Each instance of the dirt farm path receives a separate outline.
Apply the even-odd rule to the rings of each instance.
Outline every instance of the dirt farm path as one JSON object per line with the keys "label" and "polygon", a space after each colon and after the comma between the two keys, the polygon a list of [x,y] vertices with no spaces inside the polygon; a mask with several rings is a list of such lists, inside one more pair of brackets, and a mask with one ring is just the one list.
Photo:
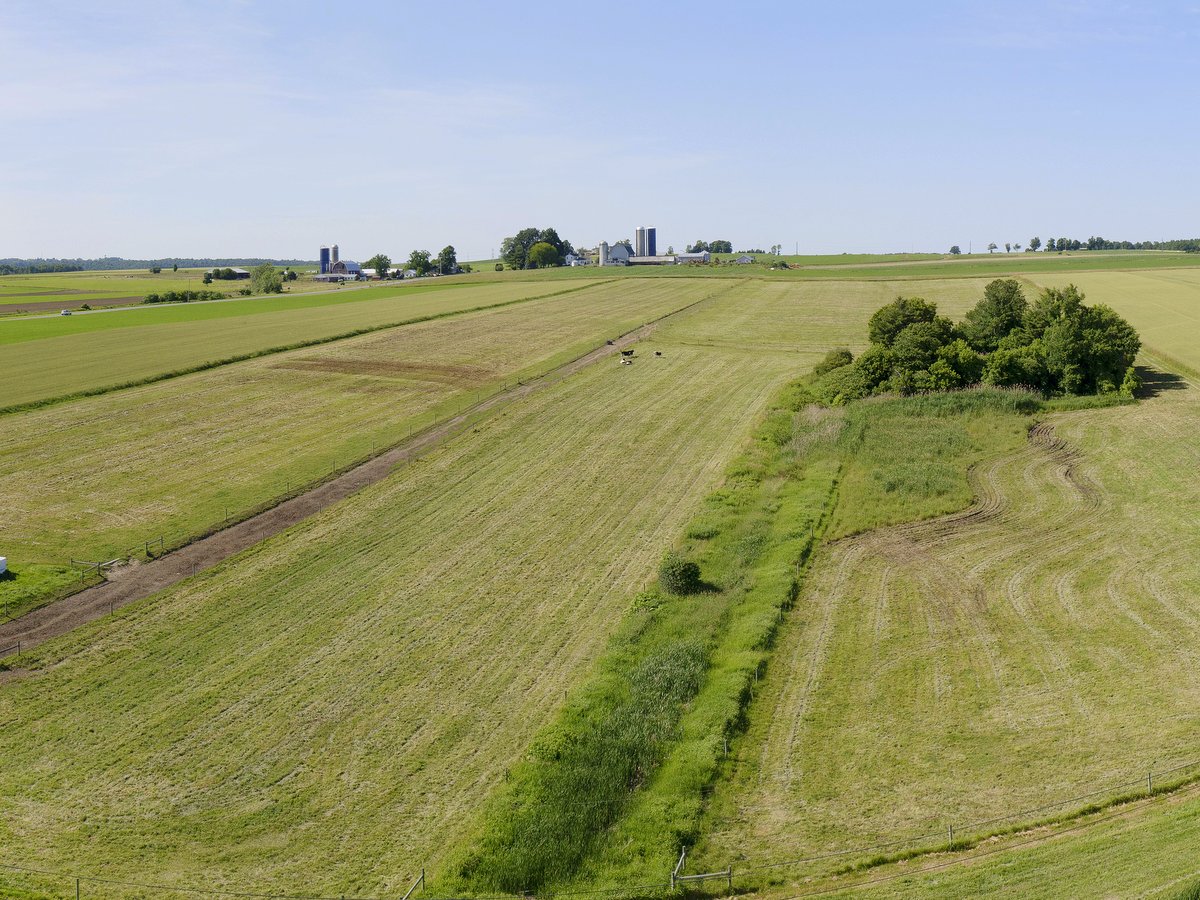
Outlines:
{"label": "dirt farm path", "polygon": [[[22,652],[169,587],[279,533],[368,486],[384,480],[396,466],[426,454],[456,434],[481,413],[487,413],[544,388],[647,337],[663,321],[723,294],[720,290],[658,318],[540,376],[496,394],[412,436],[380,454],[258,514],[170,552],[154,560],[114,571],[109,580],[0,624],[0,649],[19,645]],[[0,685],[23,674],[21,668],[0,672]]]}

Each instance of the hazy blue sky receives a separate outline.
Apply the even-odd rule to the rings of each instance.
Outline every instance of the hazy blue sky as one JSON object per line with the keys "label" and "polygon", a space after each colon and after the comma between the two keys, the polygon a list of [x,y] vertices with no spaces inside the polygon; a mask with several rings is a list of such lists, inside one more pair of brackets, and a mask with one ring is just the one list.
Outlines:
{"label": "hazy blue sky", "polygon": [[1047,237],[1167,238],[1200,235],[1200,2],[707,3],[93,2],[5,0],[0,22],[0,256],[180,255],[314,257],[319,244],[337,241],[350,259],[455,244],[463,259],[483,256],[520,227],[552,225],[577,244],[631,237],[636,224],[657,225],[660,250],[697,239],[728,238],[739,247],[777,244],[812,252],[925,250]]}

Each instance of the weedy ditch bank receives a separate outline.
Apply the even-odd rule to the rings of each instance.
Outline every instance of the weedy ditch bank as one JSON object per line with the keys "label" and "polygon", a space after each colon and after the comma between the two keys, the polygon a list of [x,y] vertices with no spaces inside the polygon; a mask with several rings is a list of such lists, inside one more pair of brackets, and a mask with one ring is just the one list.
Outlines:
{"label": "weedy ditch bank", "polygon": [[807,415],[812,399],[798,383],[779,394],[746,451],[729,468],[722,488],[710,495],[679,546],[682,553],[700,564],[704,585],[695,595],[672,596],[656,586],[638,594],[590,683],[571,698],[555,723],[539,734],[525,760],[509,772],[507,784],[487,806],[475,837],[445,870],[437,890],[522,892],[633,877],[665,879],[681,842],[693,840],[702,808],[702,791],[717,776],[730,739],[745,726],[745,712],[784,611],[796,598],[803,567],[824,525],[836,488],[838,463],[829,456],[801,464],[800,452],[811,451],[808,432],[824,430],[826,444],[837,436],[824,417]]}

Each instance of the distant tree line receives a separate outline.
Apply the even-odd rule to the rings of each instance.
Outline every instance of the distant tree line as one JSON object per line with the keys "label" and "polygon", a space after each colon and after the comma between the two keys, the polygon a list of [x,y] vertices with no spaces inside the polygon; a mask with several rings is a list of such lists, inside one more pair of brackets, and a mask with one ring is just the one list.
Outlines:
{"label": "distant tree line", "polygon": [[202,268],[237,266],[241,267],[254,266],[264,263],[291,266],[317,265],[315,261],[294,259],[282,260],[271,260],[260,258],[185,258],[163,259],[128,259],[117,257],[106,257],[101,259],[15,258],[0,259],[0,274],[35,274],[60,272],[118,270],[123,269],[147,269],[171,267]]}
{"label": "distant tree line", "polygon": [[69,263],[33,263],[23,264],[19,261],[0,263],[0,275],[21,274],[35,274],[84,271],[81,266]]}
{"label": "distant tree line", "polygon": [[[1047,238],[1044,244],[1040,236],[1034,236],[1029,241],[1024,252],[1036,252],[1044,249],[1044,252],[1059,252],[1087,250],[1157,250],[1180,251],[1193,253],[1200,252],[1200,238],[1134,242],[1109,240],[1098,236],[1093,236],[1084,241],[1062,237],[1058,238]],[[1021,251],[1023,245],[1018,242],[1007,242],[1003,245],[1006,252]],[[959,245],[953,245],[948,252],[952,255],[958,255],[962,252]],[[988,253],[994,253],[999,247],[994,241],[987,245]]]}
{"label": "distant tree line", "polygon": [[900,297],[877,311],[868,322],[870,345],[856,360],[849,350],[832,350],[815,369],[815,393],[826,401],[835,403],[887,392],[905,394],[948,390],[980,383],[1001,386],[1027,386],[1050,394],[1133,393],[1141,384],[1132,365],[1140,347],[1139,334],[1107,305],[1085,306],[1083,294],[1074,286],[1044,289],[1035,303],[1029,304],[1018,281],[998,278],[986,286],[983,296],[958,325],[938,314],[936,304],[917,297]]}
{"label": "distant tree line", "polygon": [[[571,242],[561,239],[554,227],[542,229],[531,227],[520,230],[516,235],[502,239],[500,251],[500,258],[505,265],[512,269],[528,269],[543,268],[563,265],[567,255],[575,252]],[[618,242],[628,245],[628,241]]]}

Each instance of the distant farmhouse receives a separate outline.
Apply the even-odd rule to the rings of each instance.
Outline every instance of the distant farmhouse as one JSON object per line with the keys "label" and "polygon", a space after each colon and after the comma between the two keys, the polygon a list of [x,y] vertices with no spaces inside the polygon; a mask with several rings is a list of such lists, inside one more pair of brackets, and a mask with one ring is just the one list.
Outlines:
{"label": "distant farmhouse", "polygon": [[755,263],[755,257],[743,254],[730,261],[734,264],[743,265]]}
{"label": "distant farmhouse", "polygon": [[[234,280],[249,279],[252,275],[247,269],[232,267],[217,267],[212,269],[207,270],[207,274],[215,278],[223,278],[226,280]],[[232,275],[221,275],[230,271]]]}

